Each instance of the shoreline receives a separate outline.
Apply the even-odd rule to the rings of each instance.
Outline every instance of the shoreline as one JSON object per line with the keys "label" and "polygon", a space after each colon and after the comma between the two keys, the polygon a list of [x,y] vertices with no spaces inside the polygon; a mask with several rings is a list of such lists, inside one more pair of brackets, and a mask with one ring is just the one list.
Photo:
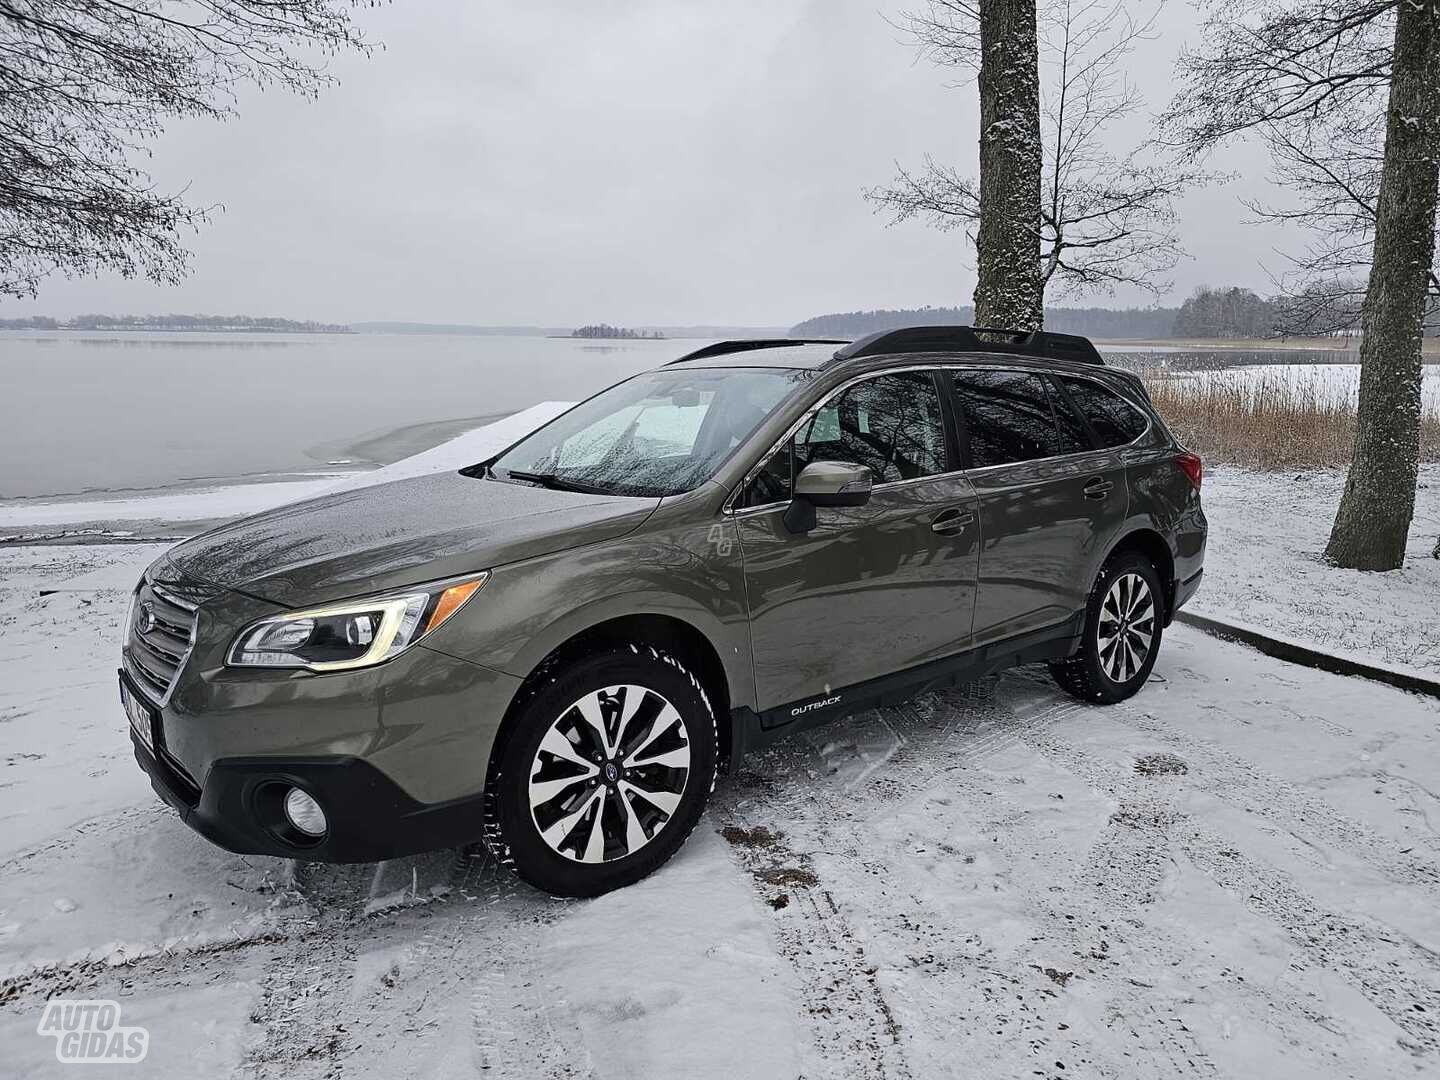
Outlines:
{"label": "shoreline", "polygon": [[[0,500],[0,547],[115,544],[181,539],[223,521],[318,496],[471,464],[497,453],[571,406],[571,402],[546,401],[501,417],[444,421],[403,427],[373,439],[399,438],[396,447],[412,448],[424,440],[424,448],[382,463],[337,463],[327,468],[190,480],[149,488],[118,489]],[[438,442],[427,437],[439,433]]]}
{"label": "shoreline", "polygon": [[[1093,338],[1096,347],[1117,347],[1179,351],[1303,351],[1327,352],[1355,356],[1358,363],[1360,339],[1310,338],[1271,339],[1265,338],[1235,339],[1213,338],[1118,339]],[[1440,364],[1440,338],[1430,337],[1422,340],[1422,355]]]}
{"label": "shoreline", "polygon": [[425,421],[378,429],[319,444],[306,450],[305,454],[324,467],[350,465],[361,467],[367,465],[378,467],[390,464],[430,449],[465,433],[502,420],[514,414],[516,410],[497,413],[432,421]]}
{"label": "shoreline", "polygon": [[381,429],[312,447],[304,451],[313,463],[286,469],[221,475],[183,477],[153,485],[103,487],[0,498],[0,519],[8,509],[25,505],[44,506],[68,504],[117,502],[133,499],[147,499],[255,485],[332,481],[355,475],[363,475],[439,446],[460,436],[512,416],[513,411],[485,415],[419,423]]}

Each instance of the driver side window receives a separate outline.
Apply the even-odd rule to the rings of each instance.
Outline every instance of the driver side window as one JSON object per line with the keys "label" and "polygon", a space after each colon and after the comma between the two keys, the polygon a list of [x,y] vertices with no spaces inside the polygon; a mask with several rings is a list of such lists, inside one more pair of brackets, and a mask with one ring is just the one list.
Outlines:
{"label": "driver side window", "polygon": [[920,478],[945,471],[945,434],[940,401],[932,375],[927,372],[903,372],[864,380],[821,408],[800,435],[797,447],[797,470],[814,461],[834,461],[868,466],[876,484]]}
{"label": "driver side window", "polygon": [[795,474],[814,461],[835,461],[868,466],[876,484],[930,476],[946,470],[945,432],[939,397],[932,376],[926,372],[903,372],[862,381],[822,406],[796,436],[775,451],[752,480],[740,505],[750,507],[789,501]]}

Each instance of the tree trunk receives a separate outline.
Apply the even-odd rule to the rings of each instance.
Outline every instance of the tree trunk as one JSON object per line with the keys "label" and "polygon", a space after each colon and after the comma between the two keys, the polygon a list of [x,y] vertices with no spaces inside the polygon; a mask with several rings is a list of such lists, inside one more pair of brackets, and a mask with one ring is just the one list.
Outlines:
{"label": "tree trunk", "polygon": [[1402,565],[1414,507],[1418,466],[1421,389],[1421,346],[1428,275],[1433,264],[1440,160],[1440,0],[1408,0],[1398,5],[1393,66],[1372,265],[1362,317],[1361,372],[1356,439],[1351,467],[1326,552],[1327,558],[1339,566],[1364,570],[1392,570]]}
{"label": "tree trunk", "polygon": [[1043,293],[1039,262],[1041,166],[1036,0],[979,0],[981,64],[979,75],[981,137],[979,147],[980,212],[977,232],[978,278],[973,297],[976,325],[1025,330],[1039,329],[1043,322]]}

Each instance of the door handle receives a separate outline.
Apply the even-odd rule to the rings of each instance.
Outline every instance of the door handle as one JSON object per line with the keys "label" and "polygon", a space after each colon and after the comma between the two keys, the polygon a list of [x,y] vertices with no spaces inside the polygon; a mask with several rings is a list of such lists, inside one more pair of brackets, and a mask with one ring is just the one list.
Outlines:
{"label": "door handle", "polygon": [[951,535],[959,533],[975,521],[973,513],[952,507],[942,511],[932,519],[930,527],[935,533]]}
{"label": "door handle", "polygon": [[1102,478],[1094,478],[1086,483],[1082,489],[1084,497],[1090,500],[1104,500],[1113,488],[1113,484],[1109,481]]}

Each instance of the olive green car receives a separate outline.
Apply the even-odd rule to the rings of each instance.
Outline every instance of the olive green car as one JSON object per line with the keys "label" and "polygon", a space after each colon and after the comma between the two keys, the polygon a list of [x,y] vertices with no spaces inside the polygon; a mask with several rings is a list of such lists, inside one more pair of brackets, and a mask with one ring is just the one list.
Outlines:
{"label": "olive green car", "polygon": [[1206,539],[1198,459],[1174,441],[1134,375],[1106,366],[1085,338],[925,326],[850,342],[723,342],[618,384],[575,407],[493,458],[464,469],[329,495],[234,522],[178,545],[147,570],[132,603],[119,680],[137,758],[161,795],[199,832],[231,850],[324,861],[367,861],[483,840],[534,885],[558,894],[592,895],[639,879],[674,854],[698,820],[717,776],[773,739],[853,711],[1018,664],[1048,662],[1063,689],[1098,703],[1124,699],[1146,682],[1168,621],[1199,585]]}

